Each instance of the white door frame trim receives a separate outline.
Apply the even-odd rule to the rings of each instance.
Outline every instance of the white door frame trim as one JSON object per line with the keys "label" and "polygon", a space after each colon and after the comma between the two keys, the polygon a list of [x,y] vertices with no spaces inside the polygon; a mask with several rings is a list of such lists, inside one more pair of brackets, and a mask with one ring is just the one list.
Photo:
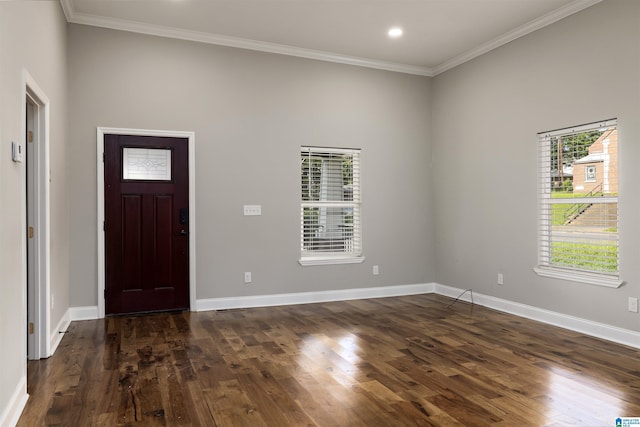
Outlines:
{"label": "white door frame trim", "polygon": [[[34,188],[36,204],[34,208],[34,225],[35,231],[33,239],[34,251],[34,285],[32,290],[35,303],[33,318],[35,328],[30,357],[34,359],[41,359],[51,356],[50,306],[50,210],[50,134],[49,130],[50,116],[50,101],[44,92],[29,73],[23,68],[22,113],[22,129],[26,130],[27,123],[26,106],[28,100],[35,105],[34,120],[34,147],[32,160],[34,164]],[[22,219],[24,258],[23,262],[25,273],[24,284],[25,296],[24,300],[25,312],[28,304],[26,271],[28,267],[27,254],[27,213],[26,198],[27,186],[25,174],[23,181],[23,212]],[[24,148],[28,143],[25,137],[25,132],[21,134]]]}
{"label": "white door frame trim", "polygon": [[105,264],[104,207],[104,135],[111,134],[188,138],[189,196],[189,276],[190,310],[196,312],[196,232],[195,209],[195,133],[190,131],[152,130],[103,127],[97,127],[97,235],[98,275],[97,279],[98,291],[97,297],[99,318],[105,318],[105,301],[104,297],[105,283]]}

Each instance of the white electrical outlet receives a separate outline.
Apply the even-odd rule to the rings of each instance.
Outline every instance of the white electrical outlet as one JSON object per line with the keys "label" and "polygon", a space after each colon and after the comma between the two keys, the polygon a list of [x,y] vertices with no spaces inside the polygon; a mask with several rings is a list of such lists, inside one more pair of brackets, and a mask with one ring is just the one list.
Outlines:
{"label": "white electrical outlet", "polygon": [[373,268],[373,275],[379,275],[379,267],[378,265],[374,265]]}
{"label": "white electrical outlet", "polygon": [[503,285],[504,283],[504,278],[502,273],[498,273],[497,282],[498,285]]}
{"label": "white electrical outlet", "polygon": [[251,272],[245,272],[244,275],[244,282],[247,283],[251,283],[252,281],[252,277]]}
{"label": "white electrical outlet", "polygon": [[638,298],[633,297],[629,297],[628,300],[628,311],[631,312],[638,313],[639,309],[638,304]]}

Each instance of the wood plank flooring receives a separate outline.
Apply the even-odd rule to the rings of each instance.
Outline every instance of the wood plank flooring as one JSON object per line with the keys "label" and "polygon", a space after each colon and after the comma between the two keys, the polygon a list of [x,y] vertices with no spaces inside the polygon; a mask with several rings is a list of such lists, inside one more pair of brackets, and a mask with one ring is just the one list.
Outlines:
{"label": "wood plank flooring", "polygon": [[28,363],[28,391],[31,396],[18,426],[27,426],[478,426],[614,426],[617,416],[640,416],[640,351],[558,328],[461,302],[447,308],[452,300],[435,294],[403,297],[213,312],[160,314],[74,322],[51,359]]}

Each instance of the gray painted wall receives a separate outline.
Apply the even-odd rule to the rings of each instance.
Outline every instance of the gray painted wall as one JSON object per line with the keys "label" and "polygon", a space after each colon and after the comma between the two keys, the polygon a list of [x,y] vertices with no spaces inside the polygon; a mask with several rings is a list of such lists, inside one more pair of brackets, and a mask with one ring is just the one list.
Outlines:
{"label": "gray painted wall", "polygon": [[[256,52],[75,25],[69,25],[70,146],[71,256],[70,306],[93,306],[97,305],[96,222],[96,126],[151,129],[187,130],[196,132],[197,299],[329,290],[432,282],[434,278],[430,173],[430,82],[428,78]],[[302,145],[361,148],[364,264],[353,265],[301,267],[299,263],[299,150]],[[243,204],[262,204],[263,216],[243,217]],[[252,271],[253,284],[245,285],[243,272]],[[372,276],[373,264],[380,265],[380,276]]]}
{"label": "gray painted wall", "polygon": [[[640,314],[627,312],[627,297],[640,297],[639,267],[640,241],[638,184],[640,176],[637,160],[640,154],[640,2],[628,0],[608,0],[436,77],[433,83],[433,174],[436,263],[436,282],[505,299],[640,332]],[[618,290],[539,277],[532,271],[537,262],[537,132],[618,117],[620,141],[620,272],[627,284]],[[504,273],[505,286],[496,285],[498,272]]]}
{"label": "gray painted wall", "polygon": [[50,100],[50,163],[51,175],[50,186],[51,208],[51,272],[50,281],[51,293],[55,300],[55,308],[50,312],[52,333],[68,309],[68,284],[69,272],[68,243],[69,237],[66,163],[67,155],[67,112],[66,23],[59,2],[0,2],[0,295],[0,406],[0,422],[12,395],[18,392],[19,383],[26,375],[26,268],[24,264],[25,248],[23,244],[24,229],[21,224],[25,216],[23,194],[25,178],[25,163],[13,163],[11,159],[11,141],[24,141],[23,69],[28,71]]}
{"label": "gray painted wall", "polygon": [[[24,276],[21,219],[23,168],[10,162],[10,141],[22,139],[21,71],[26,67],[51,100],[51,291],[57,303],[50,322],[54,328],[69,307],[97,305],[95,129],[100,126],[196,131],[197,239],[198,299],[422,283],[433,281],[640,332],[640,315],[626,312],[627,296],[640,296],[640,270],[636,258],[640,250],[640,226],[636,219],[640,204],[633,187],[640,177],[634,159],[640,158],[640,10],[640,1],[609,0],[449,71],[433,79],[74,25],[66,26],[58,2],[0,2],[0,330],[0,402],[8,402],[25,373]],[[618,290],[537,277],[532,269],[536,264],[536,132],[617,116],[620,130],[621,218],[621,275],[628,283]],[[298,266],[298,150],[301,145],[362,147],[364,247],[367,260],[361,265],[302,267]],[[263,217],[242,217],[242,204],[263,204]],[[243,284],[243,271],[253,271],[254,284]],[[505,286],[495,285],[498,271],[505,274]],[[381,276],[371,275],[373,264],[380,264]],[[25,33],[23,29],[36,24],[38,32]]]}

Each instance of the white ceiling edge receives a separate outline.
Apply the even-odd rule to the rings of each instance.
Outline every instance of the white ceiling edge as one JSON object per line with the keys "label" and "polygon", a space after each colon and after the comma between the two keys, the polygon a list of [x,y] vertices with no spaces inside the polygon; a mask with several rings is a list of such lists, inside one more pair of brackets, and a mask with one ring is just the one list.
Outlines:
{"label": "white ceiling edge", "polygon": [[[195,31],[118,19],[101,17],[90,15],[74,13],[68,21],[74,23],[151,35],[231,47],[304,58],[345,64],[416,75],[433,76],[429,68],[344,55],[328,52],[246,39]],[[65,3],[71,0],[60,0]]]}
{"label": "white ceiling edge", "polygon": [[577,0],[502,35],[462,54],[431,68],[344,55],[328,52],[234,37],[181,29],[177,28],[79,13],[75,11],[71,0],[60,0],[67,22],[151,35],[252,50],[357,66],[401,73],[433,77],[484,54],[490,51],[596,4],[603,0]]}
{"label": "white ceiling edge", "polygon": [[542,16],[481,45],[473,49],[451,59],[431,69],[433,76],[440,74],[444,72],[515,40],[536,31],[603,1],[601,0],[576,0],[568,4]]}

